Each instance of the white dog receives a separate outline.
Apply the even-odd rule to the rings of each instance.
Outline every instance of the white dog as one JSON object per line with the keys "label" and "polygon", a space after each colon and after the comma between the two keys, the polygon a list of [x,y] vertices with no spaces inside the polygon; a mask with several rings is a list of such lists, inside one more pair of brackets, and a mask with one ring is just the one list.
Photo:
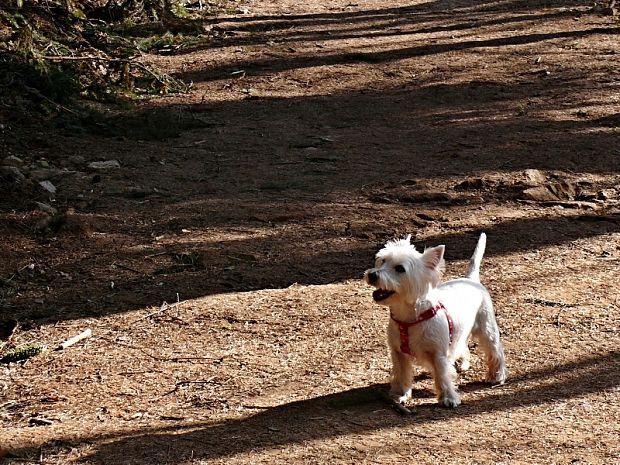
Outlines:
{"label": "white dog", "polygon": [[444,266],[444,245],[430,248],[420,254],[410,242],[410,235],[405,239],[390,241],[377,253],[375,267],[366,271],[363,277],[367,283],[376,287],[373,297],[376,302],[389,307],[391,315],[387,332],[392,361],[391,395],[403,404],[410,396],[413,379],[412,365],[414,361],[432,373],[440,405],[453,408],[460,404],[460,397],[455,387],[456,375],[455,363],[462,370],[469,369],[469,358],[468,339],[470,335],[477,339],[486,356],[487,370],[486,381],[503,384],[507,375],[503,349],[490,295],[487,290],[479,281],[479,270],[486,243],[486,235],[482,233],[470,262],[466,277],[439,284]]}

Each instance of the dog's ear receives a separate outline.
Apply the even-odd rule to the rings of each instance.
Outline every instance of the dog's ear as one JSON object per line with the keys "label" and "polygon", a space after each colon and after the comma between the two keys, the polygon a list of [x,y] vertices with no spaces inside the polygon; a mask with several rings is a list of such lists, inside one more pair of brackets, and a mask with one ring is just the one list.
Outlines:
{"label": "dog's ear", "polygon": [[444,258],[445,245],[440,245],[425,250],[422,257],[427,268],[437,271],[442,271],[444,264]]}

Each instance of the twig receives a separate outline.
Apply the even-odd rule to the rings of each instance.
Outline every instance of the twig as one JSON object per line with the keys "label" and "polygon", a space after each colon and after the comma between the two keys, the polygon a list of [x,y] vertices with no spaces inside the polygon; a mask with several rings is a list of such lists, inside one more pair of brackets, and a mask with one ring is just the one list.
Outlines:
{"label": "twig", "polygon": [[134,272],[139,274],[143,274],[141,271],[137,270],[126,265],[120,264],[122,263],[114,263],[113,265],[119,268]]}
{"label": "twig", "polygon": [[32,93],[38,97],[43,99],[55,106],[59,109],[63,110],[74,115],[78,114],[74,111],[52,100],[44,95],[36,89],[31,87],[24,84],[21,84],[24,89],[29,92]]}
{"label": "twig", "polygon": [[169,254],[173,253],[168,251],[162,251],[164,252],[153,253],[155,254],[146,255],[144,258],[152,258]]}
{"label": "twig", "polygon": [[270,406],[265,406],[246,404],[242,404],[241,406],[246,409],[261,410],[268,410],[274,407]]}
{"label": "twig", "polygon": [[162,357],[155,355],[153,355],[141,347],[123,343],[103,336],[97,336],[102,340],[128,348],[138,350],[147,356],[153,359],[158,361],[169,362],[179,362],[195,360],[208,360],[214,362],[218,362],[222,361],[223,357],[216,358],[210,357],[190,357],[186,356],[172,357]]}
{"label": "twig", "polygon": [[63,350],[77,343],[86,338],[91,337],[92,333],[91,329],[86,329],[81,333],[67,340],[61,344],[55,349],[58,350]]}
{"label": "twig", "polygon": [[90,60],[93,61],[97,60],[111,62],[128,62],[128,59],[117,59],[104,57],[90,56],[41,56],[40,58],[51,61],[86,61]]}
{"label": "twig", "polygon": [[[149,318],[153,316],[158,315],[164,312],[169,309],[176,307],[185,302],[177,301],[176,303],[169,305],[168,306],[167,302],[163,302],[159,310],[154,311],[149,313],[146,315],[135,320],[132,324],[132,325],[136,323]],[[177,295],[177,300],[178,298],[178,293]]]}
{"label": "twig", "polygon": [[568,308],[572,308],[578,306],[575,304],[567,303],[555,301],[548,300],[540,298],[533,297],[529,297],[524,300],[529,303],[538,304],[546,306],[555,307]]}
{"label": "twig", "polygon": [[176,382],[174,388],[160,397],[163,397],[172,394],[177,391],[179,387],[186,385],[195,384],[210,384],[215,378],[215,376],[212,377],[206,380],[197,381],[185,380]]}

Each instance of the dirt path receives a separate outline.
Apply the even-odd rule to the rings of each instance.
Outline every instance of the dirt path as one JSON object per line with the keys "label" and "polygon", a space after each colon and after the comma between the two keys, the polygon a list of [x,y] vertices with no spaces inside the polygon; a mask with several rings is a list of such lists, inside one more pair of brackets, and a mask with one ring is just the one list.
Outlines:
{"label": "dirt path", "polygon": [[[94,336],[65,352],[48,351],[22,364],[0,365],[0,454],[9,449],[8,463],[170,464],[435,463],[620,463],[620,363],[618,267],[620,260],[620,31],[617,20],[581,1],[326,1],[247,1],[236,5],[237,13],[205,20],[204,29],[215,35],[212,43],[176,54],[144,57],[195,85],[190,95],[167,97],[114,116],[99,134],[35,131],[25,139],[6,131],[5,156],[13,156],[27,179],[24,185],[0,184],[0,302],[2,317],[16,315],[20,325],[0,348],[36,341],[51,347],[89,326]],[[509,383],[499,388],[484,386],[481,359],[460,380],[464,404],[454,412],[436,407],[429,378],[417,377],[410,417],[393,412],[377,393],[390,374],[384,336],[387,314],[371,302],[370,289],[358,280],[384,241],[410,232],[418,246],[446,244],[447,278],[461,275],[481,230],[490,238],[481,276],[495,298],[510,371]],[[120,167],[100,169],[91,162],[117,160]],[[57,190],[52,196],[37,185],[49,179]],[[48,212],[35,200],[57,209],[62,215]]]}

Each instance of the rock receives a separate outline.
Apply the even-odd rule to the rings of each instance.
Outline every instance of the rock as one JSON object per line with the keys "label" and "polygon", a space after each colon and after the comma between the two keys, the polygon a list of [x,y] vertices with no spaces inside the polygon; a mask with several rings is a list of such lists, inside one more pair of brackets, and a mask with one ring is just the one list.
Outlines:
{"label": "rock", "polygon": [[33,181],[40,181],[60,178],[61,177],[76,173],[73,171],[52,168],[42,169],[38,169],[30,171],[29,176]]}
{"label": "rock", "polygon": [[599,199],[598,197],[598,193],[588,190],[582,190],[579,194],[579,195],[576,199],[576,200],[585,201],[604,200],[606,199]]}
{"label": "rock", "polygon": [[52,194],[55,194],[57,190],[57,188],[48,180],[43,181],[39,182],[39,185],[46,191]]}
{"label": "rock", "polygon": [[58,214],[58,210],[48,204],[41,202],[36,201],[35,204],[37,205],[38,209],[50,215],[54,216]]}
{"label": "rock", "polygon": [[0,166],[0,178],[12,183],[22,183],[26,178],[24,174],[15,166]]}
{"label": "rock", "polygon": [[560,181],[558,182],[549,183],[547,187],[558,199],[563,200],[574,200],[578,195],[581,189],[577,185],[576,183],[568,181]]}
{"label": "rock", "polygon": [[454,186],[455,190],[481,190],[490,186],[490,183],[484,179],[480,178],[469,178]]}
{"label": "rock", "polygon": [[523,191],[523,199],[530,200],[539,202],[554,201],[560,200],[550,191],[544,186],[538,186],[529,188]]}
{"label": "rock", "polygon": [[83,156],[79,155],[72,155],[67,159],[68,163],[77,166],[81,166],[85,163],[85,159]]}
{"label": "rock", "polygon": [[102,170],[115,169],[120,168],[120,163],[116,160],[106,160],[108,161],[103,161],[93,162],[89,163],[88,168],[96,170]]}
{"label": "rock", "polygon": [[535,169],[528,169],[524,171],[524,178],[525,176],[524,184],[528,186],[534,187],[543,185],[547,180],[547,178],[545,174],[539,170]]}
{"label": "rock", "polygon": [[37,161],[37,165],[42,168],[46,169],[50,168],[50,164],[45,159],[41,159]]}
{"label": "rock", "polygon": [[399,200],[405,203],[421,203],[444,202],[449,202],[453,200],[453,197],[449,193],[445,192],[424,191],[420,192],[416,192],[399,196]]}

